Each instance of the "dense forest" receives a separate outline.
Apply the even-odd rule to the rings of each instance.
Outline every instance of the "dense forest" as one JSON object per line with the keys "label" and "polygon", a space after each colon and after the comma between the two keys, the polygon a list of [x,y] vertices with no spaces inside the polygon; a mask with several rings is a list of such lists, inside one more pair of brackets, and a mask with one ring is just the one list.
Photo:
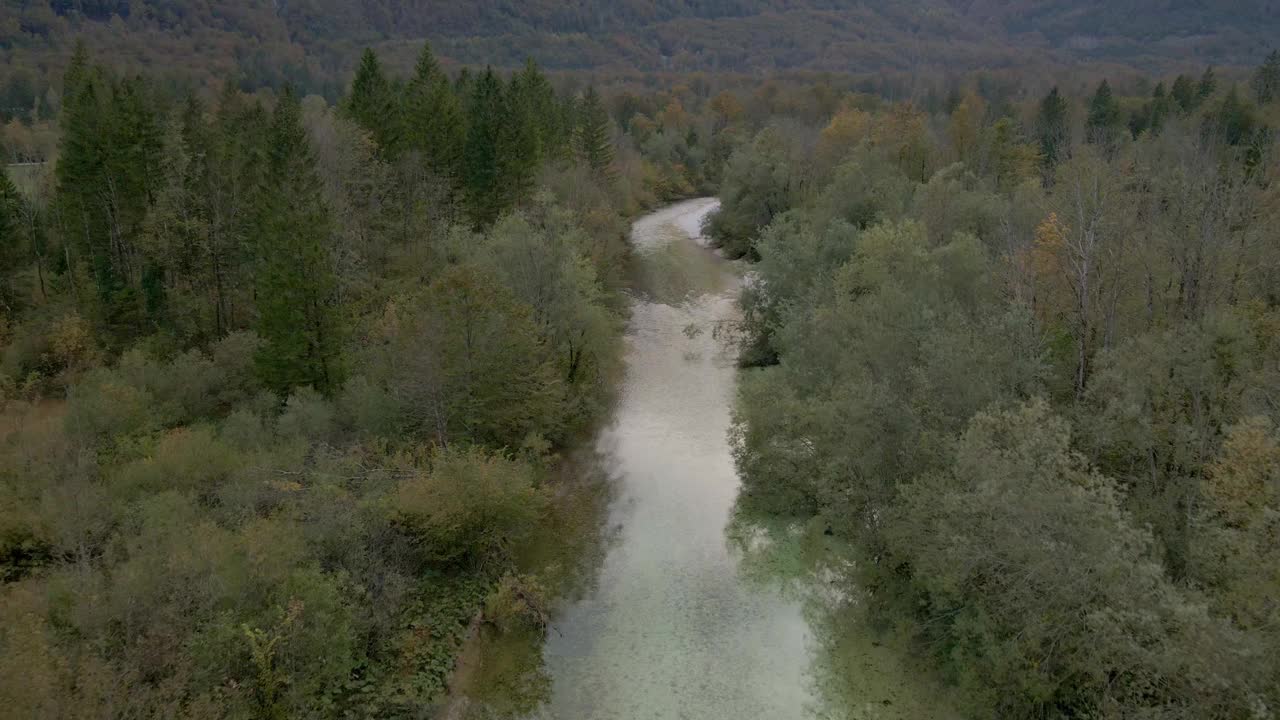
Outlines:
{"label": "dense forest", "polygon": [[[1271,718],[1280,701],[1280,293],[1280,53],[1255,50],[1277,17],[1272,2],[1240,2],[1230,24],[1201,5],[1174,2],[1138,27],[1128,4],[1018,3],[1041,37],[991,3],[947,3],[914,27],[903,9],[855,9],[927,37],[942,28],[1016,64],[1018,43],[1124,48],[1081,34],[1103,22],[1160,58],[1179,33],[1249,54],[1251,67],[1119,73],[1098,82],[1016,69],[943,75],[909,86],[892,76],[664,74],[636,81],[547,73],[514,38],[612,38],[601,54],[632,44],[623,64],[680,57],[658,41],[666,31],[752,48],[741,29],[808,19],[851,32],[860,16],[836,3],[574,4],[387,7],[377,4],[6,3],[0,34],[7,65],[0,181],[0,707],[17,717],[428,717],[438,706],[469,623],[544,629],[547,597],[514,556],[565,509],[564,455],[606,415],[619,367],[628,288],[627,218],[663,202],[715,193],[723,202],[705,232],[747,271],[739,326],[725,329],[743,364],[732,437],[746,511],[787,517],[845,543],[849,571],[829,583],[872,606],[879,626],[903,632],[971,717]],[[394,40],[420,31],[446,33],[451,60],[491,59],[503,69],[454,63],[416,42],[410,63]],[[716,67],[719,50],[702,48],[674,65]],[[886,34],[882,46],[909,53],[912,41]],[[992,41],[975,23],[991,23],[1009,43]],[[213,56],[199,83],[182,75]]]}
{"label": "dense forest", "polygon": [[755,260],[744,302],[744,375],[733,438],[747,507],[801,516],[859,548],[845,583],[851,597],[869,597],[883,623],[906,630],[956,690],[967,716],[1013,718],[1115,717],[1208,718],[1273,717],[1280,699],[1280,410],[1274,393],[1280,378],[1280,244],[1280,176],[1275,129],[1280,126],[1280,54],[1272,53],[1248,84],[1220,83],[1213,72],[1159,81],[1146,97],[1121,96],[1104,80],[1090,97],[1068,97],[1055,88],[1036,103],[1001,107],[975,91],[962,94],[948,113],[928,114],[912,106],[851,98],[822,129],[792,122],[773,123],[732,154],[722,175],[723,208],[708,227],[726,252]]}
{"label": "dense forest", "polygon": [[609,0],[443,3],[418,0],[268,0],[194,2],[179,0],[3,0],[0,11],[0,107],[14,105],[18,90],[48,82],[50,69],[62,69],[77,38],[99,54],[166,80],[216,78],[239,72],[250,91],[266,83],[278,89],[288,82],[333,99],[342,93],[362,46],[375,45],[407,69],[424,36],[451,62],[518,67],[528,55],[549,68],[738,73],[800,69],[854,73],[905,72],[916,76],[993,68],[1061,68],[1081,61],[1178,71],[1189,63],[1251,65],[1280,32],[1280,9],[1275,0],[1125,2],[1028,0],[995,3],[964,0],[912,0],[908,2],[846,2],[838,0]]}
{"label": "dense forest", "polygon": [[12,168],[22,188],[0,173],[0,524],[0,703],[13,717],[256,717],[421,716],[438,701],[460,637],[476,612],[499,624],[543,623],[537,585],[516,572],[511,552],[531,530],[554,519],[558,453],[592,425],[608,401],[621,325],[626,215],[656,200],[668,173],[675,192],[693,192],[690,165],[662,161],[661,151],[686,152],[699,131],[674,114],[667,122],[677,141],[651,141],[655,161],[640,161],[593,87],[556,90],[534,63],[507,77],[489,70],[446,75],[427,48],[410,77],[390,77],[370,51],[339,106],[291,91],[249,97],[230,84],[212,98],[172,94],[143,76],[119,76],[80,47],[68,65],[57,126],[57,162]]}

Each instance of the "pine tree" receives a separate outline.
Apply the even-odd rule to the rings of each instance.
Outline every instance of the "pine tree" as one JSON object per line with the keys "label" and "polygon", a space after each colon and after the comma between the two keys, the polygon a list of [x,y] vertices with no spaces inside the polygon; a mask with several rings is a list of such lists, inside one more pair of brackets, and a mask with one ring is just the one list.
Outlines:
{"label": "pine tree", "polygon": [[1040,148],[1042,163],[1046,168],[1051,170],[1066,157],[1068,150],[1068,108],[1066,100],[1061,95],[1056,85],[1041,102],[1036,125],[1036,133]]}
{"label": "pine tree", "polygon": [[1185,114],[1195,109],[1196,105],[1195,89],[1192,81],[1188,76],[1180,74],[1174,81],[1170,95],[1180,111]]}
{"label": "pine tree", "polygon": [[1104,79],[1099,85],[1091,102],[1086,123],[1087,133],[1089,142],[1107,146],[1113,146],[1116,140],[1116,130],[1121,121],[1121,109],[1114,97],[1108,81]]}
{"label": "pine tree", "polygon": [[1213,67],[1209,65],[1203,74],[1197,86],[1196,93],[1196,102],[1197,106],[1201,104],[1208,99],[1215,93],[1217,86],[1216,76]]}
{"label": "pine tree", "polygon": [[1233,146],[1248,142],[1253,136],[1255,121],[1252,111],[1240,97],[1237,89],[1234,84],[1215,111],[1206,119],[1206,123],[1212,123],[1213,129],[1221,140]]}
{"label": "pine tree", "polygon": [[255,360],[258,374],[266,386],[283,395],[293,388],[307,386],[329,394],[341,385],[339,324],[333,302],[336,283],[328,251],[331,219],[322,199],[321,185],[301,117],[300,103],[290,87],[286,89],[275,110],[269,132],[270,147],[257,216],[259,242],[256,281],[258,308],[257,330],[264,342]]}
{"label": "pine tree", "polygon": [[424,44],[412,78],[406,89],[404,104],[405,126],[405,147],[421,154],[426,165],[439,175],[451,177],[458,175],[462,147],[465,143],[466,129],[461,103],[447,77],[441,70],[428,45]]}
{"label": "pine tree", "polygon": [[593,87],[588,87],[578,105],[575,138],[578,158],[595,172],[604,176],[609,176],[614,158],[609,126],[608,114],[598,94]]}
{"label": "pine tree", "polygon": [[1264,105],[1280,97],[1280,51],[1272,51],[1261,66],[1257,70],[1252,80],[1252,85],[1256,101],[1260,105]]}
{"label": "pine tree", "polygon": [[135,246],[159,180],[160,133],[149,88],[140,80],[112,81],[99,69],[86,70],[73,88],[63,112],[56,203],[65,234],[78,256],[86,261],[97,292],[94,312],[110,343],[122,345],[144,329],[138,292],[142,272]]}
{"label": "pine tree", "polygon": [[1163,127],[1165,119],[1169,112],[1170,99],[1167,93],[1164,83],[1160,82],[1156,87],[1149,105],[1147,129],[1153,134],[1158,135]]}
{"label": "pine tree", "polygon": [[550,82],[532,59],[528,59],[524,69],[512,79],[513,95],[529,114],[536,129],[539,155],[540,159],[563,158],[567,149],[569,130],[564,123],[564,118],[555,92]]}
{"label": "pine tree", "polygon": [[536,102],[531,96],[532,88],[525,88],[527,78],[517,75],[507,86],[503,101],[505,112],[500,128],[498,153],[500,184],[503,192],[503,206],[508,207],[517,204],[527,197],[542,159],[542,148],[540,124],[536,118]]}
{"label": "pine tree", "polygon": [[493,223],[504,209],[500,147],[502,143],[503,124],[507,117],[502,83],[490,67],[472,82],[469,110],[468,130],[462,165],[466,206],[473,224],[477,227],[485,227]]}
{"label": "pine tree", "polygon": [[372,136],[384,157],[389,159],[397,156],[401,148],[403,134],[395,94],[392,86],[385,75],[375,51],[367,48],[364,52],[351,87],[351,91],[344,104],[345,112]]}
{"label": "pine tree", "polygon": [[61,97],[64,109],[69,100],[73,98],[87,80],[91,71],[89,54],[83,39],[77,39],[68,68],[63,77],[62,93]]}

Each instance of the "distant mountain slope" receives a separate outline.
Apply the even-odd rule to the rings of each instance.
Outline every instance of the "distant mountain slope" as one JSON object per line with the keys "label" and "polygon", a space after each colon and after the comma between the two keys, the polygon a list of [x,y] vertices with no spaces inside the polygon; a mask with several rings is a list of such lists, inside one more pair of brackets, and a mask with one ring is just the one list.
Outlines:
{"label": "distant mountain slope", "polygon": [[225,75],[237,64],[264,83],[291,79],[320,84],[346,76],[358,47],[430,39],[444,56],[460,62],[514,64],[530,54],[549,67],[751,71],[802,68],[835,71],[965,69],[1097,60],[1155,68],[1179,64],[1255,64],[1280,37],[1280,0],[1230,0],[1214,2],[1183,0],[922,0],[842,2],[831,0],[493,0],[442,2],[438,0],[0,0],[0,55],[8,70],[53,62],[79,36],[120,62]]}

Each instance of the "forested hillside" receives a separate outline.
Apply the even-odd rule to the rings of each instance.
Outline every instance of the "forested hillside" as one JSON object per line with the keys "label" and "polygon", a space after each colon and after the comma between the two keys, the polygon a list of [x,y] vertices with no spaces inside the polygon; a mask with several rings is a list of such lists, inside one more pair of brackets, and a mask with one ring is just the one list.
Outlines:
{"label": "forested hillside", "polygon": [[[919,73],[1034,66],[1045,68],[1078,61],[1129,64],[1151,69],[1176,67],[1187,62],[1254,65],[1280,31],[1280,6],[1273,0],[1233,0],[1227,3],[1103,1],[997,3],[950,0],[867,2],[754,0],[519,2],[440,3],[417,0],[190,2],[183,0],[5,0],[0,11],[0,54],[8,71],[0,75],[0,93],[15,71],[61,68],[76,37],[116,65],[145,68],[166,77],[224,78],[240,72],[249,89],[291,81],[336,98],[361,47],[378,44],[408,65],[418,41],[429,38],[450,62],[519,66],[528,55],[549,68],[750,72],[785,69],[870,73],[890,70]],[[0,106],[27,102],[12,87]]]}

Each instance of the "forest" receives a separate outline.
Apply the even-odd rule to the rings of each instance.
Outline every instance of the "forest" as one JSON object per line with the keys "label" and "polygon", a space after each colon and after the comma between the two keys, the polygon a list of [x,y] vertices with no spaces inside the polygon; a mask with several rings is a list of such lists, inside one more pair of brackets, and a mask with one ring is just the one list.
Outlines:
{"label": "forest", "polygon": [[339,106],[293,93],[248,96],[230,84],[214,98],[172,95],[143,76],[120,76],[79,47],[63,79],[56,162],[24,167],[22,188],[0,173],[0,579],[0,700],[11,717],[419,717],[439,700],[458,642],[481,607],[487,622],[541,623],[537,586],[513,571],[512,548],[553,514],[559,452],[593,424],[608,401],[621,326],[626,214],[656,201],[629,145],[618,146],[602,97],[591,87],[559,91],[534,64],[508,77],[486,70],[449,77],[425,48],[411,77],[389,77],[370,51]]}
{"label": "forest", "polygon": [[1280,54],[1273,52],[1246,82],[1220,82],[1215,72],[1158,80],[1146,97],[1123,95],[1103,80],[1090,97],[1070,98],[1055,88],[1036,102],[1005,106],[972,90],[957,97],[948,114],[851,98],[820,131],[775,122],[733,153],[722,172],[722,209],[708,228],[726,252],[751,258],[754,278],[744,295],[744,375],[733,431],[746,506],[799,516],[856,545],[848,592],[867,587],[881,624],[906,631],[954,688],[966,716],[1013,718],[1115,717],[1204,718],[1273,717],[1280,700],[1280,411],[1275,394],[1280,371],[1278,127]]}
{"label": "forest", "polygon": [[879,627],[905,633],[969,718],[1270,718],[1280,706],[1280,301],[1280,52],[1252,65],[1156,76],[1130,71],[1081,89],[1076,75],[1054,88],[1017,72],[964,74],[907,97],[896,83],[842,75],[757,78],[697,73],[639,83],[550,74],[532,60],[512,69],[450,64],[419,43],[407,73],[366,49],[339,90],[292,82],[180,83],[160,73],[127,72],[81,43],[62,60],[30,69],[32,103],[6,117],[0,215],[0,707],[15,717],[428,717],[438,708],[469,623],[544,629],[547,599],[513,559],[519,546],[563,512],[565,454],[607,416],[620,368],[628,303],[628,219],[670,200],[719,195],[705,233],[748,272],[735,339],[742,369],[731,436],[744,510],[783,516],[848,543],[850,572],[831,581],[871,600]]}
{"label": "forest", "polygon": [[844,0],[483,0],[461,4],[415,0],[4,0],[0,5],[0,110],[30,104],[32,94],[43,101],[50,80],[62,71],[76,41],[85,41],[95,53],[131,70],[144,70],[163,83],[222,79],[236,73],[250,92],[265,84],[280,90],[286,82],[334,101],[344,92],[364,46],[377,47],[389,64],[407,72],[424,37],[447,63],[516,68],[528,57],[559,71],[603,71],[608,75],[668,72],[758,73],[801,70],[865,74],[902,72],[916,80],[985,69],[1063,71],[1084,62],[1113,70],[1138,67],[1150,72],[1179,72],[1203,64],[1253,65],[1280,33],[1280,9],[1274,0],[1191,1],[1101,0],[990,2],[967,0],[848,1]]}

